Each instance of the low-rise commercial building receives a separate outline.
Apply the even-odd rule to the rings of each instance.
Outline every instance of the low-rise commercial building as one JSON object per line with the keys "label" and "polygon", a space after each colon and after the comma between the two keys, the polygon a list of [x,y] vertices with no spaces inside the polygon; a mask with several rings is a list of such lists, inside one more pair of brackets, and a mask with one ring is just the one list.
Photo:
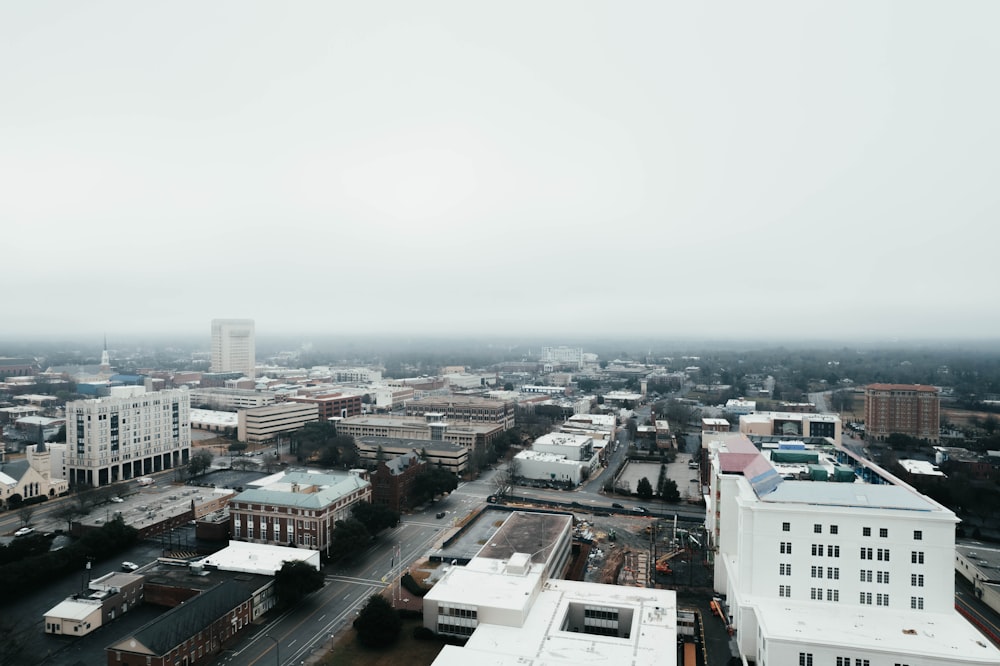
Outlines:
{"label": "low-rise commercial building", "polygon": [[384,457],[395,457],[412,453],[416,453],[429,464],[449,471],[460,477],[469,467],[470,450],[463,445],[449,442],[386,437],[355,437],[356,449],[360,458],[367,463],[375,463],[380,451]]}
{"label": "low-rise commercial building", "polygon": [[430,397],[413,400],[406,403],[405,412],[407,416],[422,416],[428,413],[441,413],[444,420],[456,422],[499,424],[505,432],[515,425],[515,414],[514,403],[509,401],[501,401],[475,396],[465,396],[454,395],[445,397]]}
{"label": "low-rise commercial building", "polygon": [[317,407],[319,420],[325,422],[334,417],[343,418],[360,415],[362,411],[362,393],[330,392],[326,393],[303,395],[296,395],[288,398],[286,402],[291,402],[315,405]]}
{"label": "low-rise commercial building", "polygon": [[376,437],[383,437],[430,441],[444,441],[461,445],[473,453],[487,451],[494,441],[503,435],[504,429],[498,424],[459,422],[445,422],[440,413],[425,413],[423,419],[416,417],[403,417],[372,415],[348,418],[336,422],[337,433],[357,438]]}
{"label": "low-rise commercial building", "polygon": [[747,435],[808,438],[828,438],[839,446],[842,440],[842,424],[839,415],[826,413],[819,414],[788,412],[759,412],[739,417],[739,432]]}
{"label": "low-rise commercial building", "polygon": [[468,639],[464,647],[445,646],[434,662],[434,666],[456,666],[479,662],[506,666],[525,663],[595,663],[646,666],[675,664],[676,618],[675,592],[560,580],[569,552],[571,519],[566,515],[512,513],[496,534],[466,566],[451,566],[424,598],[424,626],[443,636]]}
{"label": "low-rise commercial building", "polygon": [[242,410],[238,411],[238,441],[254,444],[270,442],[300,429],[308,423],[319,422],[318,405],[293,402],[287,402],[270,406]]}
{"label": "low-rise commercial building", "polygon": [[266,406],[275,404],[275,393],[268,391],[259,391],[251,389],[225,388],[217,387],[191,389],[189,392],[191,404],[199,408],[232,411]]}
{"label": "low-rise commercial building", "polygon": [[56,635],[83,636],[110,622],[124,614],[142,602],[144,577],[138,574],[113,572],[89,582],[85,592],[71,596],[45,613],[44,618],[44,632]]}

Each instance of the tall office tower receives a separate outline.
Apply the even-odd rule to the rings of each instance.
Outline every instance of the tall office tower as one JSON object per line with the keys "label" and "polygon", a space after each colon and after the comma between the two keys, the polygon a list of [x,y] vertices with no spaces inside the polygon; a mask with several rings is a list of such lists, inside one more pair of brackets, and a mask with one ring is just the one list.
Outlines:
{"label": "tall office tower", "polygon": [[255,378],[255,340],[254,321],[250,319],[213,319],[212,324],[212,347],[211,368],[212,372],[242,372],[246,377]]}
{"label": "tall office tower", "polygon": [[188,464],[191,444],[190,427],[190,400],[187,390],[173,390],[147,393],[143,387],[135,386],[112,387],[110,397],[69,402],[66,406],[67,442],[64,462],[68,480],[77,487],[107,485]]}
{"label": "tall office tower", "polygon": [[937,443],[940,438],[939,394],[936,387],[923,385],[883,384],[872,384],[865,387],[865,422],[866,432],[869,437],[879,440],[883,440],[893,433],[903,434]]}

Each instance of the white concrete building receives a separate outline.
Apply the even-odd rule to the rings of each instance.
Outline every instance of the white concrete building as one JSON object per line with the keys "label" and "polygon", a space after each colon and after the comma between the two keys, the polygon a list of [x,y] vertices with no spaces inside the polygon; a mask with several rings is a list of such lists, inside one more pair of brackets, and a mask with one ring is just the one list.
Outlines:
{"label": "white concrete building", "polygon": [[317,404],[296,402],[286,402],[269,406],[241,410],[237,411],[238,435],[239,441],[254,444],[269,442],[302,428],[305,424],[319,421],[319,412]]}
{"label": "white concrete building", "polygon": [[138,477],[188,464],[191,446],[189,393],[186,389],[147,393],[143,386],[112,387],[110,397],[69,402],[66,406],[67,444],[65,457],[66,479],[75,486],[98,486]]}
{"label": "white concrete building", "polygon": [[747,435],[797,437],[830,438],[838,447],[842,441],[842,425],[840,417],[835,414],[824,414],[789,412],[759,412],[739,417],[739,432]]}
{"label": "white concrete building", "polygon": [[566,365],[571,366],[577,369],[582,369],[584,362],[584,354],[583,349],[578,347],[558,346],[548,346],[542,348],[540,360],[543,364],[560,365]]}
{"label": "white concrete building", "polygon": [[736,399],[729,399],[723,408],[723,413],[734,415],[745,415],[753,413],[756,411],[756,401],[750,401],[742,398]]}
{"label": "white concrete building", "polygon": [[1000,549],[992,545],[976,542],[959,544],[956,548],[955,561],[955,570],[973,585],[976,595],[984,603],[996,612],[1000,613]]}
{"label": "white concrete building", "polygon": [[464,647],[446,646],[433,662],[434,666],[464,666],[473,663],[507,666],[526,664],[587,663],[673,666],[676,662],[676,599],[674,591],[645,589],[559,580],[569,554],[572,518],[563,515],[512,513],[501,528],[466,566],[451,566],[424,598],[424,625],[438,634],[470,638]]}
{"label": "white concrete building", "polygon": [[211,343],[211,372],[239,372],[250,378],[254,378],[256,362],[255,353],[255,325],[253,319],[213,319],[211,326],[212,330]]}
{"label": "white concrete building", "polygon": [[[712,432],[704,443],[710,454],[711,470],[706,522],[714,558],[716,591],[724,594],[741,656],[758,664],[906,664],[910,666],[994,664],[1000,662],[1000,653],[954,610],[954,514],[881,469],[836,447],[817,450],[818,463],[796,462],[790,451],[777,465],[743,435]],[[782,465],[804,465],[822,479],[821,469],[833,470],[824,480],[801,480]],[[854,468],[856,474],[843,474],[844,468]],[[804,462],[808,450],[797,451]]]}
{"label": "white concrete building", "polygon": [[251,543],[239,541],[230,541],[227,547],[193,563],[209,569],[274,576],[286,562],[304,562],[319,571],[321,570],[320,552],[315,550],[262,543]]}
{"label": "white concrete building", "polygon": [[260,391],[249,389],[210,387],[210,388],[190,389],[191,404],[196,406],[207,405],[209,409],[217,409],[230,411],[271,405],[275,403],[275,393],[270,391]]}

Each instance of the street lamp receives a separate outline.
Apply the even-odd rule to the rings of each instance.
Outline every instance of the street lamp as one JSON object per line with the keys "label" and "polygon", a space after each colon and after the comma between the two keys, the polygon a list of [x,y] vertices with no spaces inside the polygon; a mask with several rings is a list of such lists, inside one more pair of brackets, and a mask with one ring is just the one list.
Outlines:
{"label": "street lamp", "polygon": [[280,644],[279,640],[273,637],[268,634],[265,634],[265,637],[275,642],[276,660],[276,664],[280,665],[280,651],[279,653]]}

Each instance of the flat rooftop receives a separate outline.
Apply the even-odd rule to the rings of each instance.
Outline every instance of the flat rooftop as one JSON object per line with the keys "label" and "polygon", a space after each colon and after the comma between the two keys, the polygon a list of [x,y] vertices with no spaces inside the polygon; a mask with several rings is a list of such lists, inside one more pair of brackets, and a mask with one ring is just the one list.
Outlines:
{"label": "flat rooftop", "polygon": [[890,509],[929,512],[941,511],[939,505],[926,500],[923,496],[906,488],[885,484],[841,483],[817,481],[796,481],[784,480],[771,492],[760,497],[761,502],[799,503],[830,506]]}
{"label": "flat rooftop", "polygon": [[[541,666],[553,664],[627,664],[631,666],[670,666],[676,663],[676,594],[672,591],[618,586],[549,579],[543,586],[522,626],[516,627],[480,623],[464,648],[445,646],[433,664],[437,666],[467,666],[471,663],[481,666]],[[564,621],[571,605],[590,605],[632,610],[632,622],[627,638],[569,631]]]}
{"label": "flat rooftop", "polygon": [[922,663],[947,663],[959,656],[967,663],[1000,664],[1000,652],[969,623],[956,612],[944,613],[899,613],[889,609],[862,609],[855,605],[841,607],[827,604],[819,610],[817,604],[793,603],[786,600],[761,600],[756,602],[758,622],[769,639],[791,643],[811,643],[843,648],[847,652],[860,645],[871,646],[898,654],[912,654],[915,661]]}
{"label": "flat rooftop", "polygon": [[572,526],[572,517],[568,515],[514,512],[507,519],[496,533],[490,538],[476,557],[507,560],[515,553],[529,553],[533,564],[544,564],[548,559],[559,537],[564,531]]}

